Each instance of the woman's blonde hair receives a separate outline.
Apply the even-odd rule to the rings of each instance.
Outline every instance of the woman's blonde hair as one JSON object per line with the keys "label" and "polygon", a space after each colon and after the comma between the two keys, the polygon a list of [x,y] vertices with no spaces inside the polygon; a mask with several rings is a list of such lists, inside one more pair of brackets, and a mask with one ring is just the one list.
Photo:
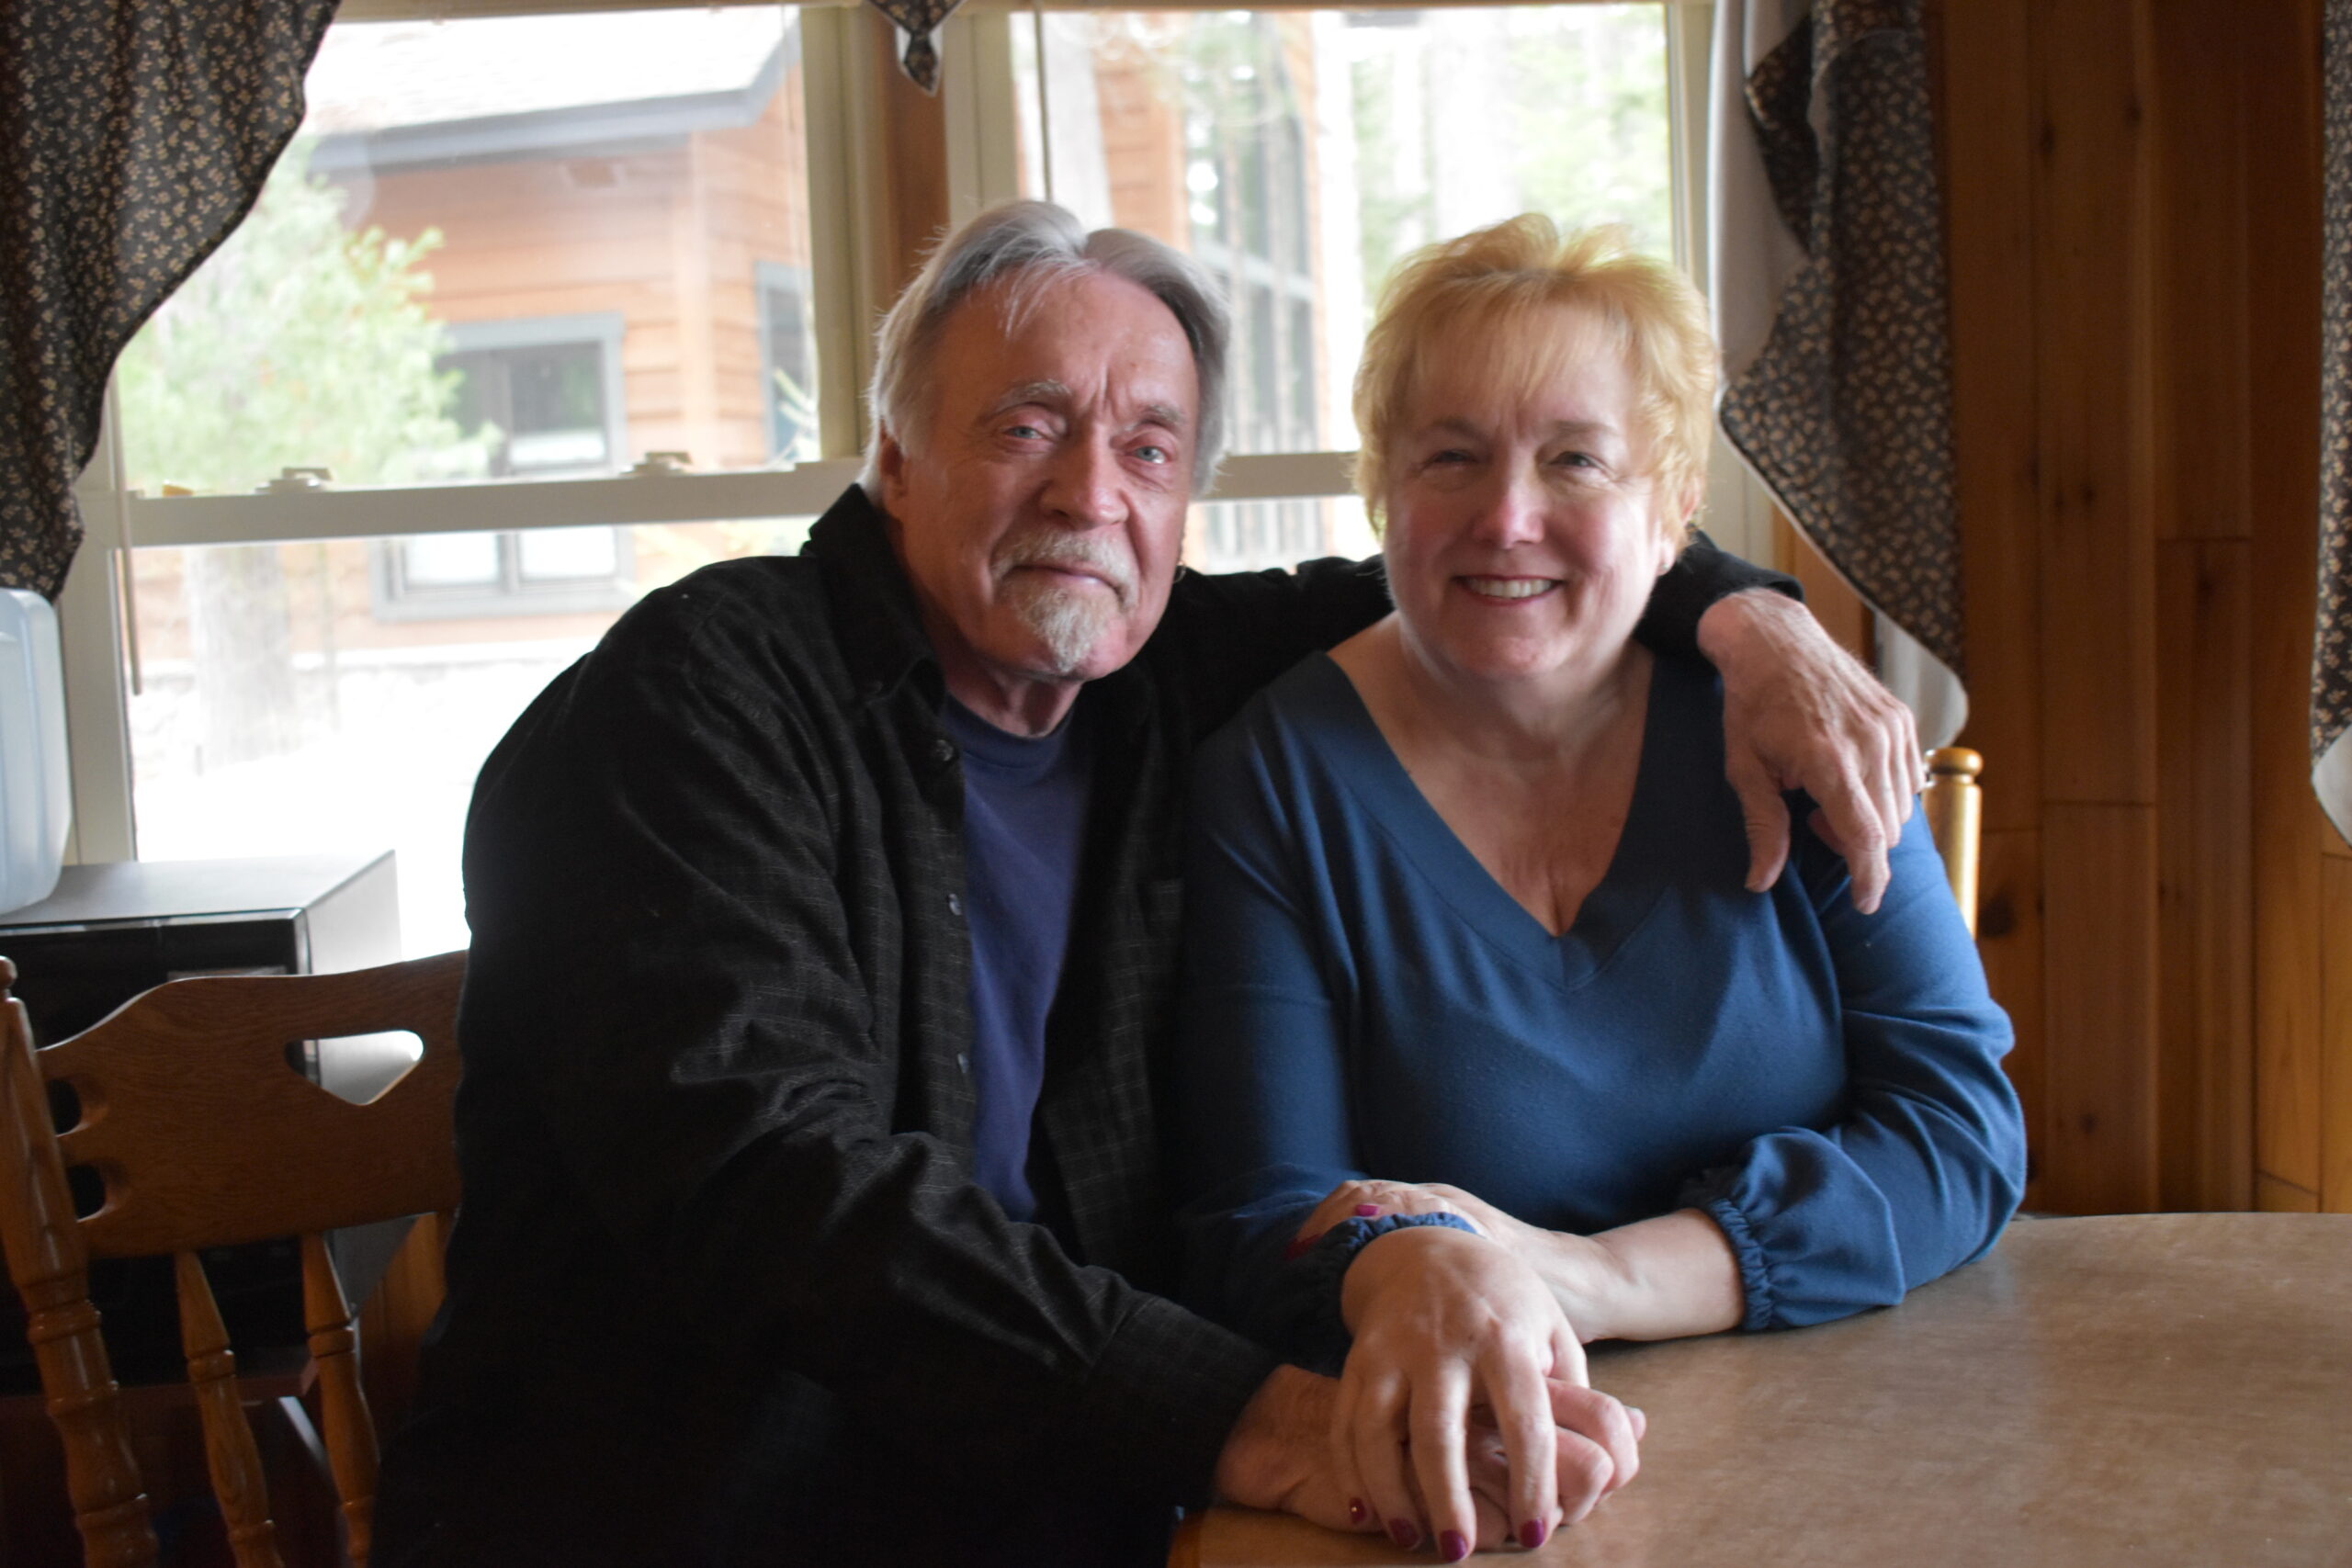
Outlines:
{"label": "woman's blonde hair", "polygon": [[[1702,296],[1677,268],[1634,250],[1624,230],[1608,225],[1563,235],[1547,217],[1529,213],[1415,252],[1390,276],[1360,362],[1352,400],[1362,441],[1356,483],[1376,528],[1389,474],[1390,445],[1405,417],[1428,356],[1472,338],[1487,344],[1498,382],[1531,392],[1556,371],[1563,346],[1555,334],[1522,330],[1544,308],[1568,304],[1590,312],[1625,349],[1634,379],[1636,436],[1645,438],[1651,473],[1663,498],[1694,491],[1705,474],[1718,357]],[[1678,539],[1688,518],[1668,517]]]}

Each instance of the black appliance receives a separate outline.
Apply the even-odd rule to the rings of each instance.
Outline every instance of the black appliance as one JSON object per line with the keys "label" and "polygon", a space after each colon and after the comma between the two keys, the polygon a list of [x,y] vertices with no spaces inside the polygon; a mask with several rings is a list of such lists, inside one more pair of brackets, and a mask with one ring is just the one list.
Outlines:
{"label": "black appliance", "polygon": [[[171,980],[204,975],[334,973],[399,961],[401,954],[394,856],[318,856],[196,862],[137,862],[66,867],[50,898],[0,916],[0,950],[18,969],[13,994],[25,1004],[37,1045],[52,1043],[83,1031],[146,989]],[[169,1258],[97,1261],[90,1278],[118,1382],[129,1384],[184,1377],[172,1268]],[[289,1241],[207,1252],[203,1263],[239,1354],[304,1342],[298,1248]],[[373,1288],[406,1224],[343,1233],[333,1238],[336,1263],[355,1303]],[[38,1380],[15,1291],[0,1288],[0,1395],[38,1390]],[[367,1099],[380,1062],[301,1042],[303,1070],[330,1088]],[[53,1109],[62,1120],[74,1114],[69,1096],[58,1095]],[[96,1195],[77,1184],[76,1199],[94,1204]]]}

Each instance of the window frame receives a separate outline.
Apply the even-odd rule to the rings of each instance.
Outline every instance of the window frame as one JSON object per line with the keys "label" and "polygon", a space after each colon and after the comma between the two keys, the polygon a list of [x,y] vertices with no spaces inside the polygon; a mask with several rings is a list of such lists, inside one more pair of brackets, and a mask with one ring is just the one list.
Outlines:
{"label": "window frame", "polygon": [[[242,494],[156,497],[127,488],[116,430],[119,404],[110,383],[98,444],[76,490],[87,535],[58,602],[62,629],[75,821],[68,857],[77,863],[136,859],[127,702],[140,682],[137,626],[125,611],[131,549],[475,532],[506,535],[544,527],[677,524],[821,513],[857,476],[865,437],[862,388],[871,372],[871,336],[856,330],[889,303],[877,281],[892,274],[876,242],[889,188],[891,130],[871,93],[852,90],[888,68],[855,0],[799,0],[812,254],[808,287],[840,308],[815,312],[821,457],[796,464],[721,472],[628,471],[593,479],[508,479],[379,488],[274,489]],[[942,94],[949,222],[958,223],[1021,188],[1011,30],[1032,8],[1014,0],[969,0],[944,26]],[[1714,0],[1647,0],[1661,6],[1668,33],[1669,122],[1676,172],[1676,254],[1704,288],[1707,61]],[[1352,451],[1233,455],[1200,502],[1317,500],[1352,494]],[[369,22],[773,3],[776,0],[343,0],[338,20]],[[1766,537],[1770,508],[1740,465],[1719,455],[1710,490],[1710,526],[1725,545],[1748,554]],[[1046,0],[1046,9],[1227,9],[1189,0]],[[619,453],[628,454],[618,355],[607,355],[607,422]],[[508,613],[532,596],[482,598],[470,613]],[[1475,0],[1419,0],[1418,10]]]}

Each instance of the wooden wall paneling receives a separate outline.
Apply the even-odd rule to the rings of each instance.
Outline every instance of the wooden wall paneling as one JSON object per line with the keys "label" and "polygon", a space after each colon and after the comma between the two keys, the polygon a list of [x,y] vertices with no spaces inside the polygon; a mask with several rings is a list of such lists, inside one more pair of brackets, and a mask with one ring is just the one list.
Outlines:
{"label": "wooden wall paneling", "polygon": [[2149,247],[2157,351],[2149,367],[2156,482],[2151,501],[2157,536],[2244,537],[2247,536],[2247,439],[2250,419],[2245,354],[2247,170],[2244,163],[2245,52],[2236,40],[2241,24],[2229,5],[2166,0],[2146,7],[2154,207]]}
{"label": "wooden wall paneling", "polygon": [[2320,1213],[2317,1194],[2266,1174],[2257,1175],[2256,1206],[2258,1211],[2267,1213]]}
{"label": "wooden wall paneling", "polygon": [[[2041,537],[2041,762],[2046,800],[2154,803],[2153,546],[2143,471],[2147,290],[2141,8],[2131,0],[2078,0],[2036,6],[2032,18],[2032,70],[2039,164],[2032,195]],[[2052,986],[2066,982],[2053,962]]]}
{"label": "wooden wall paneling", "polygon": [[[2301,720],[2309,675],[2307,617],[2300,637],[2291,614],[2267,611],[2257,617],[2255,642],[2255,914],[2254,953],[2257,1169],[2315,1192],[2320,1179],[2321,1002],[2324,972],[2321,925],[2322,872],[2328,860],[2319,846],[2327,829],[2311,795]],[[2263,571],[2257,548],[2257,581],[2274,592],[2256,596],[2277,602],[2278,563]],[[2288,545],[2274,554],[2298,554]]]}
{"label": "wooden wall paneling", "polygon": [[2045,889],[2045,1135],[2041,1159],[2042,1201],[2054,1210],[2081,1213],[2137,1212],[2154,1207],[2158,1197],[2156,1071],[2152,1043],[2156,1032],[2156,812],[2149,806],[2051,803],[2046,807],[2041,854]]}
{"label": "wooden wall paneling", "polygon": [[2030,1210],[2046,1207],[2041,1177],[2042,1153],[2048,1136],[2043,966],[2044,963],[2041,834],[2033,829],[1996,829],[1983,834],[1980,865],[1979,949],[1992,993],[2010,1016],[2017,1041],[2004,1066],[2020,1098],[2029,1141],[2029,1180],[2023,1205]]}
{"label": "wooden wall paneling", "polygon": [[2253,1177],[2251,781],[2248,694],[2251,596],[2249,548],[2243,540],[2167,539],[2158,546],[2160,775],[2158,952],[2161,1206],[2168,1210],[2248,1208]]}
{"label": "wooden wall paneling", "polygon": [[2352,858],[2330,856],[2323,862],[2323,982],[2321,1045],[2318,1080],[2320,1112],[2319,1206],[2327,1213],[2352,1213]]}
{"label": "wooden wall paneling", "polygon": [[[2035,827],[2041,817],[2040,583],[2035,364],[2036,300],[2030,197],[2036,172],[2027,0],[1968,0],[1942,10],[1939,33],[1942,57],[1941,156],[1947,216],[1955,474],[1962,541],[1970,716],[1962,741],[1985,754],[1984,813],[1987,835]],[[1996,994],[2017,1015],[2026,1003],[1996,987]]]}
{"label": "wooden wall paneling", "polygon": [[2245,179],[2256,197],[2246,204],[2251,309],[2246,325],[2250,400],[2262,413],[2249,427],[2254,615],[2252,672],[2254,953],[2257,1167],[2273,1181],[2316,1193],[2320,1181],[2321,867],[2326,827],[2310,790],[2307,717],[2316,553],[2316,461],[2320,225],[2319,0],[2278,0],[2278,4],[2238,8],[2237,28],[2246,70]]}

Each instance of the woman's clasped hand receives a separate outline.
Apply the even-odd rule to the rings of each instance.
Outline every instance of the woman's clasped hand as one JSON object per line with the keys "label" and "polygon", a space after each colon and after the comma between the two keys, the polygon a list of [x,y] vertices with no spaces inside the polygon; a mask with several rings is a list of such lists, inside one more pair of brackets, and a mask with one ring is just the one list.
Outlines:
{"label": "woman's clasped hand", "polygon": [[1465,1554],[1471,1544],[1537,1546],[1563,1523],[1580,1519],[1604,1494],[1630,1481],[1638,1468],[1639,1419],[1613,1398],[1589,1389],[1579,1337],[1542,1280],[1506,1247],[1484,1236],[1453,1228],[1397,1229],[1367,1242],[1345,1272],[1341,1314],[1353,1335],[1334,1413],[1332,1466],[1344,1490],[1402,1547],[1429,1540],[1449,1561]]}

